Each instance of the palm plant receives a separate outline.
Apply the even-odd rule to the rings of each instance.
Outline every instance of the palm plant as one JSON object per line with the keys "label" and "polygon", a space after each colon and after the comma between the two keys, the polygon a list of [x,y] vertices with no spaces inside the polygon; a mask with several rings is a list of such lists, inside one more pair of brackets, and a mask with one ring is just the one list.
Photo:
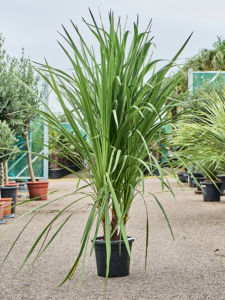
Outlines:
{"label": "palm plant", "polygon": [[[176,60],[188,41],[188,39],[182,47],[170,62],[156,72],[155,68],[158,61],[152,61],[149,52],[153,40],[149,37],[151,21],[145,32],[138,33],[138,19],[134,26],[134,32],[131,44],[128,49],[127,42],[130,31],[122,32],[120,20],[114,25],[114,15],[110,11],[109,18],[109,33],[105,29],[102,23],[100,28],[90,11],[93,22],[93,26],[84,21],[97,40],[100,48],[100,63],[93,49],[89,49],[77,27],[72,23],[73,27],[79,38],[81,50],[80,51],[67,31],[63,26],[65,34],[64,39],[73,51],[73,57],[60,42],[59,44],[70,61],[74,73],[71,75],[48,65],[41,65],[38,71],[48,83],[56,94],[64,113],[76,136],[65,129],[52,111],[48,107],[48,113],[40,112],[45,120],[63,134],[74,147],[82,158],[87,160],[90,170],[85,187],[74,187],[76,192],[81,194],[81,198],[63,209],[45,228],[37,240],[21,266],[25,263],[37,245],[41,237],[51,228],[51,224],[68,208],[83,199],[84,195],[93,199],[93,205],[82,237],[80,251],[68,274],[62,283],[72,277],[83,254],[85,258],[90,232],[96,219],[96,225],[91,252],[92,253],[101,223],[103,228],[103,238],[106,242],[107,260],[106,281],[108,276],[111,251],[110,241],[123,240],[130,256],[131,254],[125,227],[129,218],[129,211],[136,195],[141,192],[138,186],[142,186],[142,191],[144,195],[144,180],[143,167],[147,168],[150,172],[146,159],[158,170],[162,188],[167,187],[172,191],[165,175],[171,175],[165,169],[161,168],[156,159],[152,154],[151,144],[162,127],[172,121],[168,116],[176,103],[166,104],[167,98],[181,79],[178,74],[166,79],[169,70],[173,67]],[[41,252],[39,256],[42,254],[69,219],[68,217],[54,236]],[[91,149],[80,133],[79,126],[83,128],[91,145]],[[170,228],[168,220],[164,211],[156,196],[153,195],[163,212]],[[146,257],[148,244],[148,220],[147,222]],[[72,107],[71,111],[66,107],[65,98]],[[85,191],[86,186],[92,188],[91,194]],[[43,73],[49,72],[49,79]]]}
{"label": "palm plant", "polygon": [[180,149],[177,153],[180,159],[180,163],[184,165],[189,165],[194,163],[196,167],[200,169],[208,181],[213,181],[218,180],[216,176],[223,168],[225,161],[225,132],[224,128],[225,122],[225,90],[223,86],[219,89],[205,89],[201,91],[196,99],[195,99],[192,113],[188,115],[185,121],[181,124],[176,133],[176,137],[173,141],[173,145],[180,148]]}
{"label": "palm plant", "polygon": [[[188,59],[183,67],[182,72],[182,78],[176,87],[171,94],[171,98],[178,98],[178,100],[182,94],[185,100],[185,95],[188,90],[188,69],[192,67],[194,71],[225,71],[225,42],[224,38],[217,36],[217,40],[210,49],[205,48],[201,50],[198,54],[193,57],[188,58]],[[172,109],[172,114],[175,115],[177,114],[179,104]]]}

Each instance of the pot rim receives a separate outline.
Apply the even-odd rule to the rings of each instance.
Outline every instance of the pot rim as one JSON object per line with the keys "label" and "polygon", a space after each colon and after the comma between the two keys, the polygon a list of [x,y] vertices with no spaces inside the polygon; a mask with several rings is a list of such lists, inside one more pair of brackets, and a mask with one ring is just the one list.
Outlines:
{"label": "pot rim", "polygon": [[9,201],[7,202],[11,201],[12,203],[12,198],[0,198],[0,202],[7,201],[5,202]]}
{"label": "pot rim", "polygon": [[200,185],[209,185],[222,184],[222,182],[215,182],[215,184],[212,182],[200,182]]}
{"label": "pot rim", "polygon": [[10,189],[18,189],[19,187],[19,185],[15,186],[13,185],[8,186],[0,187],[0,189],[7,189],[5,190]]}
{"label": "pot rim", "polygon": [[[96,244],[106,244],[106,241],[104,240],[100,240],[98,239],[103,239],[103,236],[98,236],[100,237],[96,237],[95,245]],[[129,244],[130,243],[134,242],[135,239],[133,237],[127,236],[128,240]],[[111,245],[119,244],[120,242],[120,241],[110,241],[111,243]],[[122,244],[125,244],[124,240],[121,240],[121,245]],[[93,239],[91,239],[92,244],[93,243]]]}
{"label": "pot rim", "polygon": [[49,183],[49,181],[39,181],[33,182],[29,181],[25,183],[28,185],[33,185],[38,184],[36,185],[45,184]]}

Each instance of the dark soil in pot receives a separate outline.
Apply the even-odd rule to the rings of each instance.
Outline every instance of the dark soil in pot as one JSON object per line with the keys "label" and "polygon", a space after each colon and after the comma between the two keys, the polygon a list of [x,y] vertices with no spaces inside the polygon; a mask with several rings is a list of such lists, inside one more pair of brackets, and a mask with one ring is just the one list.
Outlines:
{"label": "dark soil in pot", "polygon": [[[121,277],[129,275],[130,265],[130,257],[127,251],[124,241],[122,239],[121,244],[121,256],[119,253],[119,241],[111,241],[111,254],[109,270],[109,276],[107,277]],[[95,243],[95,247],[94,245],[96,258],[97,272],[98,276],[106,277],[106,243],[103,239],[103,237],[97,237]],[[131,250],[134,239],[135,238],[129,237],[128,236],[128,240],[130,248]]]}
{"label": "dark soil in pot", "polygon": [[201,183],[203,194],[203,200],[206,201],[220,201],[220,199],[221,193],[220,193],[222,185],[222,182],[215,182],[216,186],[215,186],[213,182],[201,182],[200,185]]}

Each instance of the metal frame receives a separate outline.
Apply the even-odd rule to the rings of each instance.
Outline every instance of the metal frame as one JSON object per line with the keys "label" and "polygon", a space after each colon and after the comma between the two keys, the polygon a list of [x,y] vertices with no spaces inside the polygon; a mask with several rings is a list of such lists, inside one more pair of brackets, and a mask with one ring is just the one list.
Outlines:
{"label": "metal frame", "polygon": [[[48,135],[48,125],[46,120],[44,123],[44,154],[47,158],[49,150],[47,145],[48,145],[49,136]],[[48,180],[49,168],[49,161],[46,159],[44,159],[44,180],[46,181]],[[49,86],[47,82],[44,83],[46,83],[45,88],[45,103],[49,108]],[[46,112],[48,111],[46,107],[44,107],[44,111]],[[47,78],[49,77],[47,76],[49,75],[45,74]]]}
{"label": "metal frame", "polygon": [[190,67],[188,70],[188,90],[193,93],[193,73],[216,73],[216,74],[210,81],[210,83],[214,81],[220,73],[225,73],[225,71],[193,71],[192,67],[191,69]]}
{"label": "metal frame", "polygon": [[188,70],[188,90],[191,92],[193,92],[193,69],[191,68],[189,69]]}

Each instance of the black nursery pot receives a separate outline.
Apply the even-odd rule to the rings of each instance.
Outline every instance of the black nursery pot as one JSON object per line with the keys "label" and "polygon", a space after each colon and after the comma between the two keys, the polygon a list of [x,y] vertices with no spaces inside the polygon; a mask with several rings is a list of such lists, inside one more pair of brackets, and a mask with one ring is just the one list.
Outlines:
{"label": "black nursery pot", "polygon": [[[202,183],[205,179],[205,177],[197,177],[195,178],[198,183],[200,184],[201,181]],[[197,188],[197,191],[202,191],[202,189],[197,185],[196,184]]]}
{"label": "black nursery pot", "polygon": [[49,169],[49,178],[52,179],[58,179],[62,177],[62,170],[61,168],[59,169]]}
{"label": "black nursery pot", "polygon": [[183,176],[186,183],[188,183],[188,173],[184,173]]}
{"label": "black nursery pot", "polygon": [[192,176],[190,174],[190,187],[194,187],[193,188],[197,185],[196,184]]}
{"label": "black nursery pot", "polygon": [[[217,187],[215,186],[213,182],[201,182],[200,185],[202,186],[203,196],[203,200],[206,201],[220,201],[220,199],[221,193],[220,193],[222,185],[222,182],[216,182],[214,183],[218,186]],[[218,190],[217,188],[218,187]]]}
{"label": "black nursery pot", "polygon": [[[14,186],[10,187],[7,187],[1,188],[1,198],[12,198],[12,204],[10,205],[14,206],[16,204],[17,200],[17,190],[19,186]],[[15,214],[15,207],[12,207],[11,210],[11,214]]]}
{"label": "black nursery pot", "polygon": [[188,180],[187,183],[188,181],[188,186],[192,187],[191,186],[191,175],[188,171],[187,176],[188,174]]}
{"label": "black nursery pot", "polygon": [[[129,275],[130,265],[130,257],[127,251],[126,246],[124,241],[122,239],[121,244],[121,254],[120,256],[119,249],[119,245],[120,241],[111,241],[111,255],[110,260],[109,273],[108,277],[123,277]],[[94,245],[96,258],[97,272],[98,276],[106,277],[106,243],[103,239],[103,237],[97,237],[95,243],[95,247]],[[134,238],[130,237],[128,237],[129,246],[131,251],[133,240],[134,242]],[[93,242],[93,238],[91,241]]]}
{"label": "black nursery pot", "polygon": [[222,181],[221,194],[221,195],[225,195],[225,175],[217,175],[217,179],[218,178]]}
{"label": "black nursery pot", "polygon": [[190,185],[188,186],[195,187],[196,187],[196,182],[195,184],[194,178],[198,177],[202,177],[202,175],[200,173],[192,172],[192,176],[191,174],[189,174],[190,178]]}
{"label": "black nursery pot", "polygon": [[178,175],[178,179],[182,182],[184,182],[182,183],[186,182],[186,178],[185,178],[184,174],[186,174],[186,172],[178,172],[177,175]]}

